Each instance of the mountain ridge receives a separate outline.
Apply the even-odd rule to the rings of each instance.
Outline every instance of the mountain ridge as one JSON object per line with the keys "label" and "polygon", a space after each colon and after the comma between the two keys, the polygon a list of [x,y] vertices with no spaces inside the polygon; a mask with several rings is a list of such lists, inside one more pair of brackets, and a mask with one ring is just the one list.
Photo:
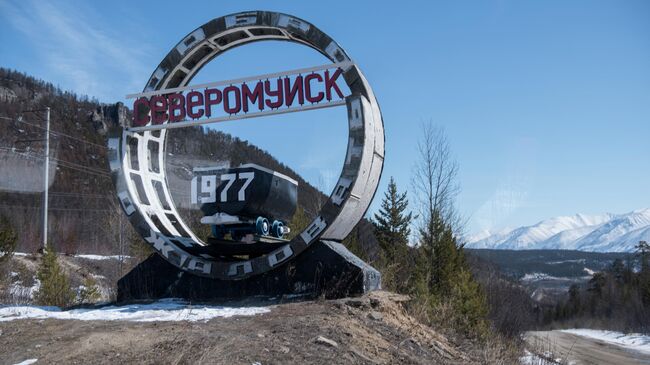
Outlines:
{"label": "mountain ridge", "polygon": [[503,230],[494,233],[482,232],[476,235],[467,237],[466,247],[470,248],[505,249],[519,250],[552,249],[574,250],[594,252],[632,252],[637,243],[642,240],[650,240],[650,208],[644,208],[621,214],[606,213],[595,215],[575,214],[577,215],[555,217],[541,221],[533,225]]}

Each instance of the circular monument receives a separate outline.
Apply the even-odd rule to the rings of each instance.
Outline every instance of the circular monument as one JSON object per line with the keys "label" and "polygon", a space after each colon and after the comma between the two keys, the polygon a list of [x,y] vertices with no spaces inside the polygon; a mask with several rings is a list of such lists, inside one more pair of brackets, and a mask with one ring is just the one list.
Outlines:
{"label": "circular monument", "polygon": [[[203,277],[227,280],[238,280],[264,273],[292,260],[320,239],[343,240],[363,217],[376,191],[382,169],[384,156],[384,134],[382,116],[376,99],[369,84],[359,68],[336,42],[309,22],[290,15],[264,11],[238,13],[213,19],[185,36],[167,55],[153,72],[142,93],[126,96],[135,99],[132,123],[114,132],[109,139],[109,162],[119,201],[134,228],[167,261],[182,270]],[[255,223],[255,230],[261,235],[274,235],[264,246],[271,249],[259,255],[246,255],[245,251],[233,253],[199,239],[182,219],[175,206],[168,186],[165,168],[165,146],[167,129],[329,107],[346,106],[349,130],[346,156],[340,176],[327,202],[311,223],[291,240],[281,239],[284,230],[282,221],[267,221],[261,216]],[[321,66],[199,85],[188,85],[206,63],[236,47],[264,40],[278,40],[297,43],[313,48],[333,63]],[[261,166],[246,164],[227,171],[212,171],[196,169],[192,185],[192,201],[212,207],[206,220],[224,223],[230,216],[216,206],[231,199],[239,204],[237,210],[248,209],[251,195],[257,194],[271,207],[282,203],[268,197],[292,199],[292,179]],[[351,93],[344,96],[336,83],[340,77],[348,87]],[[260,194],[254,186],[268,186],[275,187]],[[263,185],[252,184],[253,179],[264,181]]]}

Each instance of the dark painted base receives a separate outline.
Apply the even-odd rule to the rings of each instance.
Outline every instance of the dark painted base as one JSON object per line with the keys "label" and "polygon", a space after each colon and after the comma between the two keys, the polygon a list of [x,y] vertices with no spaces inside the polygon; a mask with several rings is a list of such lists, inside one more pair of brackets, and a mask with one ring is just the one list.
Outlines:
{"label": "dark painted base", "polygon": [[248,279],[228,281],[198,277],[182,271],[167,262],[157,254],[152,255],[118,281],[118,302],[137,300],[147,300],[172,297],[196,301],[218,301],[241,300],[253,297],[291,298],[296,297],[310,298],[322,296],[332,299],[363,294],[380,288],[381,276],[378,271],[354,255],[339,243],[328,241],[319,241],[294,260],[274,270]]}

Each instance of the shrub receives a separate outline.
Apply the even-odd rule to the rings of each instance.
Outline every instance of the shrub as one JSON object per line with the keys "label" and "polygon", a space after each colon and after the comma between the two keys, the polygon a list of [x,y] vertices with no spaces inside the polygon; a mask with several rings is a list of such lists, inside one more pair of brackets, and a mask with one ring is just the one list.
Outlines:
{"label": "shrub", "polygon": [[97,302],[101,298],[101,294],[96,282],[93,278],[89,276],[84,281],[83,285],[80,289],[78,295],[78,304],[87,304]]}
{"label": "shrub", "polygon": [[75,297],[75,293],[72,289],[70,285],[69,279],[58,262],[56,252],[52,249],[46,249],[37,273],[37,277],[40,282],[40,286],[35,296],[36,302],[41,305],[64,307],[69,306],[73,301]]}
{"label": "shrub", "polygon": [[7,218],[3,216],[0,216],[0,265],[7,261],[13,254],[16,248],[17,240],[17,235],[11,224]]}

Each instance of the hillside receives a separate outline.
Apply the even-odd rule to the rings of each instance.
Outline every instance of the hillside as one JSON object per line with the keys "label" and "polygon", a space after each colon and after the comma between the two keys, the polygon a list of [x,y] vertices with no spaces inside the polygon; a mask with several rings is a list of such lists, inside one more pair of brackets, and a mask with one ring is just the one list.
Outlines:
{"label": "hillside", "polygon": [[[58,251],[69,253],[94,253],[111,254],[124,253],[129,244],[120,237],[133,237],[117,205],[106,158],[106,131],[110,126],[120,124],[130,117],[130,111],[121,104],[107,105],[92,99],[61,90],[51,84],[15,71],[0,68],[0,170],[4,172],[0,178],[0,214],[9,218],[20,233],[18,252],[35,252],[42,240],[42,211],[44,132],[43,112],[25,112],[51,107],[50,182],[49,241]],[[299,203],[308,217],[314,216],[326,200],[326,196],[267,152],[238,138],[218,131],[197,127],[174,130],[169,136],[167,164],[183,164],[182,157],[205,161],[222,161],[234,167],[249,161],[295,178],[299,183]]]}
{"label": "hillside", "polygon": [[[218,318],[205,321],[128,322],[123,321],[35,320],[17,320],[0,322],[0,345],[4,349],[3,360],[12,364],[33,358],[44,363],[91,363],[95,364],[128,363],[154,364],[161,363],[258,364],[398,364],[468,364],[479,363],[477,354],[468,353],[432,329],[419,323],[407,314],[402,307],[406,297],[386,292],[374,292],[362,298],[292,303],[275,305],[251,303],[256,306],[267,305],[268,313],[242,317]],[[197,311],[203,306],[195,304]]]}
{"label": "hillside", "polygon": [[544,250],[574,250],[594,252],[633,252],[637,243],[642,240],[650,241],[650,209],[640,209],[624,214],[613,214],[609,213],[591,216],[581,214],[551,218],[530,226],[526,226],[494,233],[486,232],[468,238],[466,247],[480,249]]}

